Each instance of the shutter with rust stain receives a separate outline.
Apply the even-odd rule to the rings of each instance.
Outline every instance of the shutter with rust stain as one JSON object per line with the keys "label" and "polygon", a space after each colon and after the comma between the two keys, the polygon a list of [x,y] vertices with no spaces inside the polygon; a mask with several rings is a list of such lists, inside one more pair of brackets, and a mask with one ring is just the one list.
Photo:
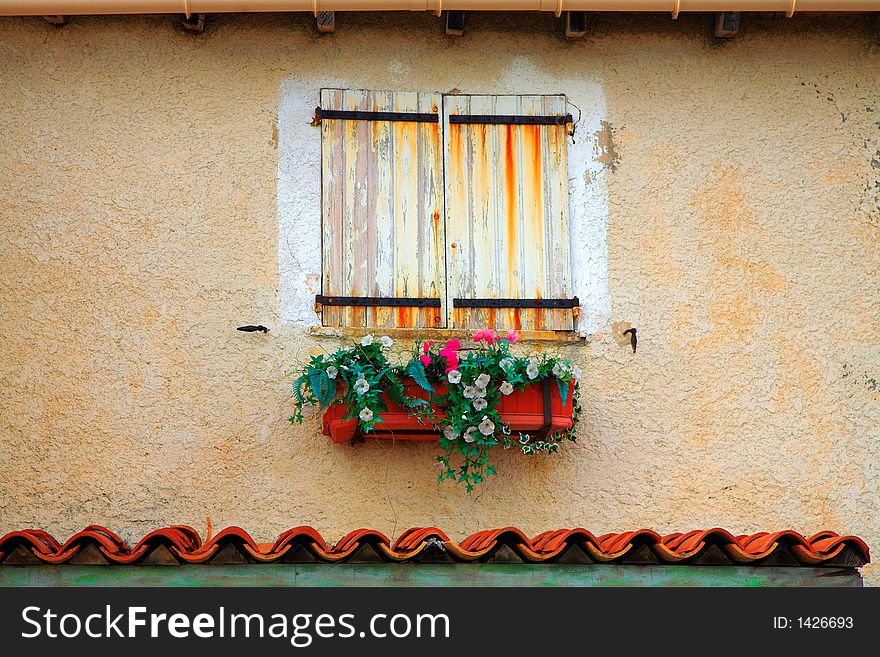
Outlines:
{"label": "shutter with rust stain", "polygon": [[[322,248],[323,270],[322,293],[326,296],[441,299],[441,307],[349,306],[323,306],[323,324],[329,326],[378,327],[442,327],[446,326],[445,247],[443,220],[442,152],[439,122],[400,120],[394,120],[323,118],[321,122],[322,140]],[[321,93],[321,109],[363,112],[439,113],[440,94],[323,89]]]}
{"label": "shutter with rust stain", "polygon": [[[450,123],[449,115],[534,116],[562,116],[567,113],[565,96],[456,96],[444,96],[445,178],[449,282],[449,297],[468,299],[568,299],[571,295],[571,271],[569,249],[566,125],[521,125],[514,123]],[[574,330],[574,320],[571,308],[450,308],[451,326],[459,329],[488,326],[499,329]]]}

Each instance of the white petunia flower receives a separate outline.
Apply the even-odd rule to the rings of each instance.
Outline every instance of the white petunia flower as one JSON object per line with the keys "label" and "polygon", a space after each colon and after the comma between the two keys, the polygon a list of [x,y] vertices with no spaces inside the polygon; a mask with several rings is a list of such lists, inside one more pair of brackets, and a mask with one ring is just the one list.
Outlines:
{"label": "white petunia flower", "polygon": [[457,370],[453,369],[448,373],[447,377],[449,382],[453,384],[458,384],[461,380],[461,373]]}
{"label": "white petunia flower", "polygon": [[510,382],[506,381],[500,385],[500,390],[503,395],[510,395],[514,390],[513,386]]}
{"label": "white petunia flower", "polygon": [[383,336],[378,339],[378,341],[383,347],[388,348],[392,346],[393,344],[393,339],[388,336]]}
{"label": "white petunia flower", "polygon": [[458,437],[451,425],[448,425],[444,430],[444,435],[448,441],[454,440]]}
{"label": "white petunia flower", "polygon": [[579,366],[575,365],[572,367],[572,371],[574,378],[579,379],[581,378],[582,372],[581,368]]}
{"label": "white petunia flower", "polygon": [[361,395],[367,392],[370,388],[369,384],[364,378],[360,378],[354,383],[354,388],[357,393]]}
{"label": "white petunia flower", "polygon": [[478,427],[479,430],[483,435],[488,436],[492,435],[494,433],[495,427],[494,423],[485,416],[484,416]]}
{"label": "white petunia flower", "polygon": [[367,335],[362,338],[360,345],[364,346],[368,346],[372,344],[374,340],[374,338],[371,333]]}
{"label": "white petunia flower", "polygon": [[566,374],[565,368],[558,363],[555,363],[552,370],[553,375],[558,378],[564,378]]}
{"label": "white petunia flower", "polygon": [[512,358],[506,357],[499,362],[500,367],[505,370],[514,367],[514,362]]}
{"label": "white petunia flower", "polygon": [[488,405],[487,401],[483,398],[474,399],[472,403],[474,408],[478,411],[484,410]]}
{"label": "white petunia flower", "polygon": [[335,366],[330,366],[326,368],[326,373],[329,379],[334,379],[336,378],[338,374],[338,370]]}
{"label": "white petunia flower", "polygon": [[476,440],[472,435],[477,431],[477,427],[469,427],[465,432],[463,437],[466,443],[472,443]]}
{"label": "white petunia flower", "polygon": [[485,389],[488,384],[491,380],[488,374],[482,373],[476,379],[475,383],[477,387]]}
{"label": "white petunia flower", "polygon": [[530,360],[528,365],[526,369],[526,373],[529,379],[535,379],[538,375],[539,371],[538,370],[537,362],[534,360]]}
{"label": "white petunia flower", "polygon": [[467,399],[473,399],[477,397],[478,389],[474,386],[468,385],[464,387],[463,396]]}
{"label": "white petunia flower", "polygon": [[360,411],[359,416],[360,419],[365,422],[368,422],[372,420],[374,416],[374,414],[372,410],[368,408],[365,408]]}

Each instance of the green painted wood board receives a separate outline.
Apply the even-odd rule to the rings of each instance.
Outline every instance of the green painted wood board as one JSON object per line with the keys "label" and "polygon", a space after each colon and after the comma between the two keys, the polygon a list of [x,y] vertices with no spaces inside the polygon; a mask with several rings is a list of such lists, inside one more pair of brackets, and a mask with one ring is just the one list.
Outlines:
{"label": "green painted wood board", "polygon": [[135,566],[96,566],[74,565],[48,566],[0,566],[0,586],[289,586],[312,587],[343,586],[519,586],[637,586],[755,587],[768,586],[862,586],[862,576],[853,568],[632,565],[553,565],[487,564],[314,564]]}

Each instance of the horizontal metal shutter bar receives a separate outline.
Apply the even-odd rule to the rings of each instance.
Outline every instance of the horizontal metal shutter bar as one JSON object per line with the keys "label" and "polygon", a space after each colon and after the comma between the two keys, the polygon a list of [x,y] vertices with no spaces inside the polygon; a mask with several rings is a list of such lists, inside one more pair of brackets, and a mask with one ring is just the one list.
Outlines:
{"label": "horizontal metal shutter bar", "polygon": [[316,122],[326,119],[375,121],[409,122],[416,122],[439,123],[439,114],[433,113],[366,111],[328,110],[319,107],[315,109],[316,115]]}
{"label": "horizontal metal shutter bar", "polygon": [[479,115],[449,114],[449,122],[452,124],[498,124],[521,125],[565,125],[573,122],[572,114],[560,115],[529,116],[523,115]]}
{"label": "horizontal metal shutter bar", "polygon": [[441,307],[441,300],[438,298],[414,298],[392,297],[361,297],[339,296],[327,296],[318,294],[316,297],[316,303],[321,305],[332,306],[365,306],[374,307],[378,306],[393,307]]}
{"label": "horizontal metal shutter bar", "polygon": [[580,306],[578,296],[570,299],[538,299],[504,298],[493,299],[485,298],[470,299],[456,298],[453,299],[453,307],[460,308],[576,308]]}

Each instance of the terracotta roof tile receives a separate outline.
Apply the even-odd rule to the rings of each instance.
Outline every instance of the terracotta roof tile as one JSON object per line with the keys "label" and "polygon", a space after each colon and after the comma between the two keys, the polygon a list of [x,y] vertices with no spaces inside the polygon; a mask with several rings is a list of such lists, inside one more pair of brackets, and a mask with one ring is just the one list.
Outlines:
{"label": "terracotta roof tile", "polygon": [[434,527],[428,528],[412,528],[405,531],[397,540],[393,546],[392,549],[398,552],[407,553],[419,550],[425,542],[432,538],[441,542],[445,542],[449,541],[448,536],[442,531]]}
{"label": "terracotta roof tile", "polygon": [[793,530],[736,536],[720,528],[662,535],[648,529],[597,536],[582,528],[546,531],[530,539],[516,527],[481,531],[457,542],[435,527],[413,528],[404,532],[393,544],[382,532],[358,528],[330,546],[314,528],[302,525],[283,532],[274,542],[257,544],[243,528],[230,526],[204,542],[192,527],[179,525],[156,530],[144,536],[134,547],[129,547],[118,535],[101,526],[91,525],[62,543],[43,530],[13,531],[0,538],[0,563],[96,563],[129,564],[150,563],[156,550],[166,556],[164,563],[271,563],[290,560],[330,563],[357,562],[363,559],[390,562],[419,562],[426,555],[425,560],[460,562],[522,561],[528,563],[599,563],[720,564],[756,565],[789,563],[807,566],[862,566],[870,560],[868,545],[856,536],[842,536],[828,530],[805,537]]}

